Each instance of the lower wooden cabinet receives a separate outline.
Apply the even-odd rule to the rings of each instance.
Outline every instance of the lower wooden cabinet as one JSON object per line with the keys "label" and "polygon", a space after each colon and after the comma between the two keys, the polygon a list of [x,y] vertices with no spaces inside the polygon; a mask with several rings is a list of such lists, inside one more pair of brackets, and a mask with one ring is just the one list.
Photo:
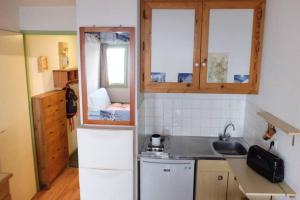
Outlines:
{"label": "lower wooden cabinet", "polygon": [[196,190],[196,200],[240,200],[245,199],[244,195],[240,191],[232,173],[230,171],[227,161],[223,160],[200,160],[197,164]]}
{"label": "lower wooden cabinet", "polygon": [[245,198],[245,197],[241,191],[240,192],[239,186],[236,180],[235,179],[234,175],[230,172],[229,173],[228,178],[227,195],[227,200],[239,200],[243,199],[244,200]]}
{"label": "lower wooden cabinet", "polygon": [[197,177],[199,177],[197,181],[197,191],[196,200],[207,200],[211,199],[216,200],[226,200],[227,180],[228,176],[228,172],[209,172],[201,171],[200,173],[199,171]]}

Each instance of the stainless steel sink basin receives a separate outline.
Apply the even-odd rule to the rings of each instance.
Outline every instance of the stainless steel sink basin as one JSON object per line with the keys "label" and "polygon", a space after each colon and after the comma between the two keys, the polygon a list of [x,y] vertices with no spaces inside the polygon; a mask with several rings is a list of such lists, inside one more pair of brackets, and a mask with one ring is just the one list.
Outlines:
{"label": "stainless steel sink basin", "polygon": [[246,155],[247,153],[247,151],[244,146],[240,143],[236,141],[215,141],[214,143],[213,141],[213,146],[216,151],[221,154],[226,155]]}

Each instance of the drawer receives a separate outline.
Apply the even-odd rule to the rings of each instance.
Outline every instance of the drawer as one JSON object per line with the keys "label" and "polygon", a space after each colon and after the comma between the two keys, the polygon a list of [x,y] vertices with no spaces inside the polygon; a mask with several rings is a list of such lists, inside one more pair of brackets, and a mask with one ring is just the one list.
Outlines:
{"label": "drawer", "polygon": [[223,160],[199,160],[197,163],[197,167],[198,171],[210,171],[214,172],[219,171],[229,171],[230,169],[230,168],[227,161]]}
{"label": "drawer", "polygon": [[63,91],[61,92],[59,92],[54,94],[50,96],[48,96],[42,99],[42,105],[44,109],[46,109],[64,102],[64,103],[66,102],[65,97],[65,92]]}
{"label": "drawer", "polygon": [[47,147],[47,152],[50,156],[51,155],[63,148],[68,147],[68,140],[67,133],[63,131],[58,131],[54,136],[50,138],[46,141]]}
{"label": "drawer", "polygon": [[53,128],[53,126],[64,123],[67,123],[67,118],[64,116],[65,117],[61,116],[56,118],[51,118],[45,119],[44,124],[44,130],[48,130],[52,128]]}
{"label": "drawer", "polygon": [[43,112],[44,112],[44,118],[49,118],[57,116],[66,115],[66,105],[63,101],[63,103],[58,104],[48,108],[45,108]]}
{"label": "drawer", "polygon": [[68,147],[64,147],[64,148],[57,149],[57,151],[52,153],[53,154],[48,154],[48,176],[50,181],[51,181],[66,167],[68,159]]}
{"label": "drawer", "polygon": [[130,170],[133,169],[133,130],[120,130],[100,129],[78,128],[77,132],[79,166],[82,167],[100,169],[126,169]]}
{"label": "drawer", "polygon": [[53,125],[51,128],[45,129],[45,136],[46,140],[49,138],[54,137],[52,136],[56,134],[60,131],[62,131],[62,130],[67,132],[67,120],[60,120],[60,121],[54,124]]}
{"label": "drawer", "polygon": [[80,199],[87,200],[133,200],[133,172],[129,170],[130,171],[99,170],[91,169],[79,168],[80,190]]}

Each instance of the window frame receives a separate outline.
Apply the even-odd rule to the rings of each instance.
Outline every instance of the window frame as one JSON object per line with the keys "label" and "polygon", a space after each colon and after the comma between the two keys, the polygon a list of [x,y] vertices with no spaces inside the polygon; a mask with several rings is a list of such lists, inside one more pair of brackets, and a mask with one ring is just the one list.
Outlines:
{"label": "window frame", "polygon": [[[129,51],[128,53],[129,47],[128,49],[128,44],[109,44],[107,48],[107,51],[109,48],[113,48],[124,47],[125,49],[124,62],[125,60],[124,71],[124,83],[122,84],[110,84],[108,79],[108,88],[127,88],[128,86],[128,69],[129,59],[128,55],[129,57]],[[107,70],[108,68],[110,66],[107,66]],[[109,76],[108,74],[108,78],[109,80]],[[107,53],[106,54],[107,56]]]}

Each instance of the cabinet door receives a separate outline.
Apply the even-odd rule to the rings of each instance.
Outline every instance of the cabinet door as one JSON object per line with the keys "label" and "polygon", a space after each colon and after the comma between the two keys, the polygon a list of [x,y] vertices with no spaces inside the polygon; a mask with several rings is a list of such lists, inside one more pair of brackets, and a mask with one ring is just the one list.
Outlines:
{"label": "cabinet door", "polygon": [[80,188],[80,196],[82,200],[133,200],[133,170],[97,170],[93,169],[79,168]]}
{"label": "cabinet door", "polygon": [[197,176],[196,193],[196,200],[226,200],[227,182],[228,177],[228,173],[227,171],[221,172],[199,171]]}
{"label": "cabinet door", "polygon": [[203,7],[203,20],[202,33],[201,56],[200,90],[204,91],[220,93],[258,93],[261,56],[262,50],[263,26],[264,22],[265,0],[232,0],[216,1],[204,0]]}
{"label": "cabinet door", "polygon": [[104,169],[125,170],[133,170],[133,131],[131,130],[100,129],[86,128],[77,128],[78,140],[78,151],[79,167],[84,168]]}
{"label": "cabinet door", "polygon": [[236,180],[235,179],[234,175],[231,173],[229,173],[228,180],[227,198],[229,200],[240,200],[245,198],[245,197],[241,191],[240,192],[239,186]]}
{"label": "cabinet door", "polygon": [[151,92],[183,92],[195,89],[199,87],[199,79],[201,28],[202,6],[202,2],[192,1],[181,2],[159,1],[143,1],[142,9],[141,38],[142,43],[141,48],[142,84],[144,91]]}

